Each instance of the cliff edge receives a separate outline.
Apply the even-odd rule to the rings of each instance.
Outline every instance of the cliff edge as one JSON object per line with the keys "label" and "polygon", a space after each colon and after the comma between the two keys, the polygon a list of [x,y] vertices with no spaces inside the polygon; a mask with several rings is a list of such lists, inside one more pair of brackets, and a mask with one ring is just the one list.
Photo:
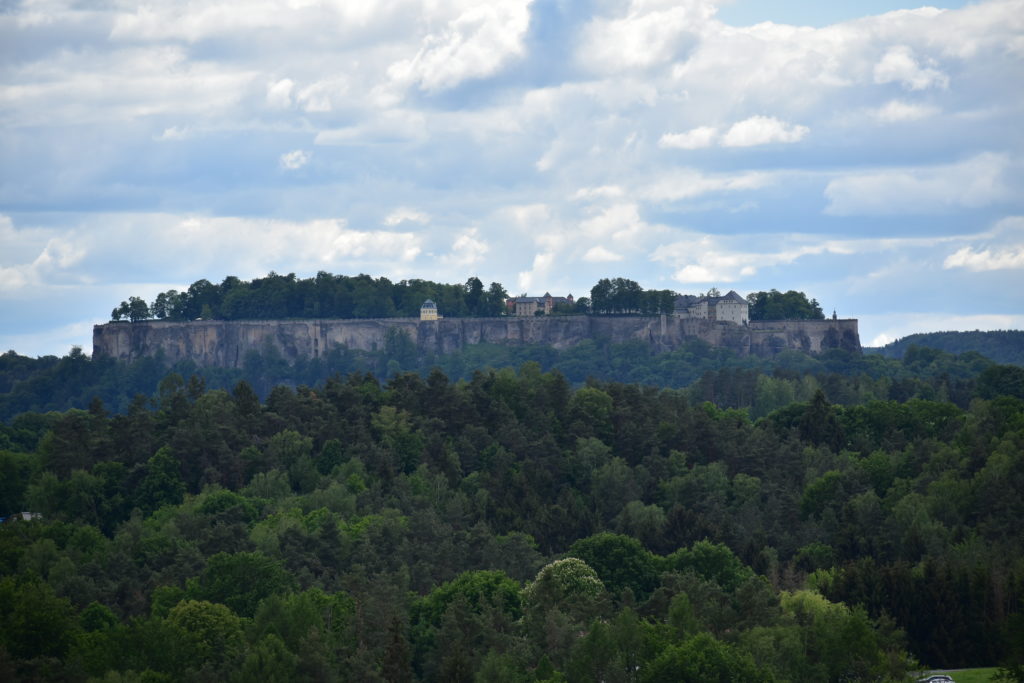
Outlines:
{"label": "cliff edge", "polygon": [[273,345],[287,361],[320,357],[336,345],[363,351],[383,350],[391,330],[406,334],[422,353],[446,354],[476,343],[519,344],[545,344],[562,350],[590,338],[618,343],[636,340],[647,342],[658,352],[670,351],[695,338],[739,353],[768,356],[789,348],[814,353],[831,348],[861,350],[856,320],[813,320],[755,321],[746,326],[698,319],[683,319],[672,316],[557,316],[547,317],[450,318],[427,322],[412,318],[366,319],[332,319],[168,322],[156,321],[110,323],[93,326],[93,357],[107,356],[125,362],[162,353],[170,363],[190,359],[201,366],[240,367],[249,351],[262,351]]}

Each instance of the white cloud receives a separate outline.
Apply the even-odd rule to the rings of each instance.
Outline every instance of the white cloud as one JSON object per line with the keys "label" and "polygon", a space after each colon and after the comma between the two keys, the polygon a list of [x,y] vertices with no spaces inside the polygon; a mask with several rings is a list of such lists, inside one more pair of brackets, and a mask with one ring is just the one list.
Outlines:
{"label": "white cloud", "polygon": [[775,143],[796,143],[805,137],[809,131],[808,126],[788,124],[773,117],[759,116],[754,116],[734,124],[722,138],[722,145],[728,147],[747,147]]}
{"label": "white cloud", "polygon": [[736,282],[756,275],[760,270],[781,266],[789,266],[809,257],[837,256],[846,257],[868,254],[905,254],[912,250],[932,249],[944,243],[961,241],[966,238],[955,236],[937,238],[929,237],[837,239],[807,234],[745,234],[726,236],[692,233],[684,239],[661,245],[651,252],[650,259],[675,269],[672,278],[679,282],[708,284]]}
{"label": "white cloud", "polygon": [[667,149],[679,149],[692,150],[710,147],[715,141],[718,132],[716,128],[708,126],[702,126],[690,130],[684,133],[666,133],[659,139],[658,146]]}
{"label": "white cloud", "polygon": [[931,117],[940,112],[937,107],[928,105],[909,103],[898,100],[892,100],[881,107],[871,110],[870,115],[880,122],[885,123],[915,121]]}
{"label": "white cloud", "polygon": [[624,192],[622,187],[615,185],[605,185],[597,187],[587,187],[579,189],[571,195],[570,199],[574,201],[600,199],[614,199],[623,196]]}
{"label": "white cloud", "polygon": [[311,160],[312,154],[304,150],[298,149],[281,154],[279,161],[281,168],[288,170],[296,170],[306,165]]}
{"label": "white cloud", "polygon": [[186,126],[184,127],[173,126],[165,129],[156,139],[162,141],[174,141],[187,139],[192,136],[192,129]]}
{"label": "white cloud", "polygon": [[408,109],[393,109],[378,113],[376,117],[361,124],[338,129],[327,129],[319,131],[313,140],[316,145],[359,145],[388,144],[426,140],[428,136],[427,117],[422,113]]}
{"label": "white cloud", "polygon": [[412,58],[395,62],[388,70],[389,77],[399,85],[416,85],[423,91],[434,93],[452,88],[467,80],[493,75],[515,58],[522,54],[524,36],[529,25],[531,0],[496,0],[487,3],[471,6],[446,24],[443,30],[426,36],[418,53]]}
{"label": "white cloud", "polygon": [[985,249],[978,251],[970,247],[963,247],[945,259],[943,267],[947,269],[956,268],[964,268],[974,272],[1024,268],[1024,243],[1013,248],[998,250]]}
{"label": "white cloud", "polygon": [[295,84],[291,79],[285,78],[268,84],[266,98],[267,104],[272,107],[281,109],[290,107],[292,103],[292,91]]}
{"label": "white cloud", "polygon": [[875,66],[873,72],[874,82],[880,84],[899,82],[908,90],[921,90],[931,87],[944,89],[948,87],[949,79],[945,74],[929,65],[924,67],[919,64],[911,48],[904,45],[892,46]]}
{"label": "white cloud", "polygon": [[774,174],[759,172],[741,172],[734,174],[705,174],[692,169],[680,169],[661,174],[640,185],[635,191],[637,196],[652,201],[675,201],[695,198],[705,194],[720,192],[727,192],[756,190],[767,186],[774,182]]}
{"label": "white cloud", "polygon": [[532,286],[547,279],[555,262],[555,254],[551,252],[538,253],[534,256],[531,269],[527,271],[523,271],[518,274],[517,283],[520,291],[528,293]]}
{"label": "white cloud", "polygon": [[965,208],[986,206],[1005,198],[1009,193],[1003,176],[1010,163],[1006,154],[983,153],[964,161],[948,165],[884,170],[870,173],[852,174],[831,180],[823,191],[829,203],[824,212],[835,215],[848,215],[923,214],[936,213],[953,208]]}
{"label": "white cloud", "polygon": [[695,43],[699,33],[714,11],[710,3],[698,2],[669,3],[631,2],[626,16],[610,19],[602,17],[596,18],[585,27],[577,58],[579,62],[595,70],[608,71],[636,68],[642,69],[667,63],[677,58]]}
{"label": "white cloud", "polygon": [[602,263],[622,261],[624,257],[620,254],[613,252],[601,245],[592,246],[583,256],[581,260],[592,263]]}
{"label": "white cloud", "polygon": [[429,214],[406,207],[398,207],[388,214],[384,219],[383,224],[390,227],[398,225],[405,222],[410,222],[424,224],[428,223],[430,220]]}
{"label": "white cloud", "polygon": [[479,263],[489,251],[489,246],[480,237],[479,231],[476,227],[463,230],[452,244],[450,253],[442,257],[445,263],[455,268],[463,269],[469,266]]}
{"label": "white cloud", "polygon": [[982,246],[974,244],[965,245],[945,258],[943,265],[944,269],[962,268],[973,272],[1024,269],[1024,217],[1012,216],[1001,220],[988,232],[975,236],[971,241],[982,240]]}

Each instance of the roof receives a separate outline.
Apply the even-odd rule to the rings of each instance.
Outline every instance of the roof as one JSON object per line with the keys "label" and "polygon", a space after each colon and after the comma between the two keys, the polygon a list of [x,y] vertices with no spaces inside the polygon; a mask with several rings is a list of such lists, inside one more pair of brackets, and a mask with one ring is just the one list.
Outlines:
{"label": "roof", "polygon": [[565,301],[569,300],[565,297],[553,296],[549,294],[542,296],[532,296],[511,297],[509,301],[517,303],[545,303],[548,298],[556,302]]}
{"label": "roof", "polygon": [[746,304],[747,302],[744,298],[739,295],[735,290],[731,290],[728,294],[723,297],[719,297],[719,301],[726,300],[731,301],[737,303]]}
{"label": "roof", "polygon": [[424,302],[421,306],[421,308],[436,308],[436,304],[432,300],[428,299],[424,301]]}

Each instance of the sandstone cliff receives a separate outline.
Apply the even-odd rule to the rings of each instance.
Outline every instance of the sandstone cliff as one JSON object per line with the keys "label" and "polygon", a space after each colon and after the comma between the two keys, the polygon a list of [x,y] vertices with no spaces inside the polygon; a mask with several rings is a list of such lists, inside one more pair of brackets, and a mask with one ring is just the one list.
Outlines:
{"label": "sandstone cliff", "polygon": [[466,345],[480,343],[545,344],[562,350],[589,338],[619,343],[634,340],[646,341],[658,351],[671,351],[694,337],[742,354],[770,355],[789,348],[815,353],[828,348],[860,349],[857,320],[787,321],[758,321],[746,326],[670,316],[639,317],[570,316],[522,318],[511,317],[446,319],[426,322],[409,318],[337,320],[222,321],[109,323],[94,326],[93,355],[130,361],[162,352],[169,362],[190,359],[203,366],[240,367],[248,350],[261,351],[272,345],[288,360],[319,357],[336,345],[367,351],[383,350],[389,329],[406,333],[422,353],[448,354]]}

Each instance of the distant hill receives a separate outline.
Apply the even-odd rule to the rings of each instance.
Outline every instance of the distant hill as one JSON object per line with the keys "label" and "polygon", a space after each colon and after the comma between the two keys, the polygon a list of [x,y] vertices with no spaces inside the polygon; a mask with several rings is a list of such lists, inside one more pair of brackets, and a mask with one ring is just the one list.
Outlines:
{"label": "distant hill", "polygon": [[955,331],[912,334],[881,347],[864,348],[864,352],[879,354],[889,358],[901,359],[911,345],[922,346],[957,354],[973,351],[977,352],[998,363],[1007,364],[1024,365],[1024,331],[1016,330],[998,331]]}

